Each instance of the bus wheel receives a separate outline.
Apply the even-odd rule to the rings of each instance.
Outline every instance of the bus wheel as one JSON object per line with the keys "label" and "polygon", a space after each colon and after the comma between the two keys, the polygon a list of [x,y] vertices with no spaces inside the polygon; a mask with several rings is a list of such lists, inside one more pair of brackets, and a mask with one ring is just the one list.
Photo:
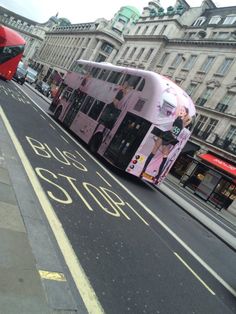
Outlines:
{"label": "bus wheel", "polygon": [[102,137],[103,139],[102,133],[98,133],[94,135],[91,139],[88,144],[89,146],[89,148],[92,153],[96,153],[98,150],[102,142]]}
{"label": "bus wheel", "polygon": [[58,120],[60,115],[61,115],[62,109],[61,105],[60,107],[57,108],[54,114],[54,118],[57,120]]}

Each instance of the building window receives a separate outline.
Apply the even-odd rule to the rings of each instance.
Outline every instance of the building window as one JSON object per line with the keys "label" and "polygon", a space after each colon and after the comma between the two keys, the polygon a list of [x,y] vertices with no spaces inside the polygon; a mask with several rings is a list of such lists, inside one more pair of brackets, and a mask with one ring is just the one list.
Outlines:
{"label": "building window", "polygon": [[138,26],[138,27],[135,32],[135,35],[138,34],[141,28],[141,26]]}
{"label": "building window", "polygon": [[196,90],[196,88],[199,86],[196,84],[192,83],[187,87],[186,92],[189,96],[193,96],[193,95]]}
{"label": "building window", "polygon": [[176,68],[177,68],[177,67],[181,62],[183,58],[183,54],[178,54],[175,58],[171,65],[171,67]]}
{"label": "building window", "polygon": [[126,47],[124,51],[121,56],[122,60],[124,58],[127,53],[129,49],[129,47]]}
{"label": "building window", "polygon": [[220,22],[221,18],[220,16],[215,16],[211,17],[211,18],[209,22],[209,24],[218,24]]}
{"label": "building window", "polygon": [[208,138],[210,134],[212,134],[218,122],[218,120],[211,118],[210,119],[205,128],[202,134],[201,133],[201,137],[204,139],[207,139]]}
{"label": "building window", "polygon": [[196,105],[200,106],[204,106],[205,104],[212,94],[214,90],[213,88],[207,87],[203,93],[202,96],[197,99],[196,104]]}
{"label": "building window", "polygon": [[229,33],[227,32],[219,32],[219,34],[217,36],[218,39],[225,39],[229,37]]}
{"label": "building window", "polygon": [[142,35],[146,34],[148,30],[148,26],[146,26],[143,31],[142,34]]}
{"label": "building window", "polygon": [[159,34],[160,35],[164,34],[165,31],[167,27],[167,25],[164,25],[161,30]]}
{"label": "building window", "polygon": [[236,15],[230,15],[226,17],[223,23],[224,25],[229,24],[230,25],[234,24],[234,23],[236,20]]}
{"label": "building window", "polygon": [[114,47],[110,44],[105,42],[105,43],[102,44],[101,50],[108,54],[109,54],[113,51]]}
{"label": "building window", "polygon": [[207,17],[200,17],[194,22],[193,26],[200,26],[205,22],[206,18]]}
{"label": "building window", "polygon": [[153,52],[155,50],[152,48],[150,49],[149,50],[146,55],[144,59],[145,61],[149,61],[148,60]]}
{"label": "building window", "polygon": [[145,49],[146,48],[141,48],[137,56],[136,55],[136,60],[140,60],[139,59],[142,55]]}
{"label": "building window", "polygon": [[231,125],[225,137],[225,139],[232,141],[235,140],[236,136],[236,126]]}
{"label": "building window", "polygon": [[203,64],[200,70],[201,71],[207,73],[212,65],[213,65],[213,63],[215,59],[215,57],[209,56],[211,57],[207,57],[207,58]]}
{"label": "building window", "polygon": [[223,75],[225,75],[227,71],[228,71],[230,67],[233,62],[233,59],[231,58],[225,58],[225,59],[221,65],[218,69],[216,74]]}
{"label": "building window", "polygon": [[169,56],[169,53],[164,53],[161,58],[158,64],[160,66],[164,66],[164,65],[166,62]]}
{"label": "building window", "polygon": [[130,55],[129,54],[128,59],[131,59],[132,58],[134,54],[137,49],[136,47],[132,49]]}
{"label": "building window", "polygon": [[191,55],[187,61],[184,65],[183,68],[187,70],[193,69],[192,68],[197,58],[197,56],[195,55]]}
{"label": "building window", "polygon": [[220,112],[224,112],[230,107],[231,107],[232,104],[235,96],[235,94],[233,93],[228,92],[221,100],[214,109]]}
{"label": "building window", "polygon": [[151,33],[149,34],[153,35],[155,32],[158,26],[159,25],[155,25],[152,29]]}
{"label": "building window", "polygon": [[196,124],[193,130],[193,135],[196,135],[196,137],[203,128],[208,118],[207,117],[203,115],[199,115],[198,119],[197,120]]}

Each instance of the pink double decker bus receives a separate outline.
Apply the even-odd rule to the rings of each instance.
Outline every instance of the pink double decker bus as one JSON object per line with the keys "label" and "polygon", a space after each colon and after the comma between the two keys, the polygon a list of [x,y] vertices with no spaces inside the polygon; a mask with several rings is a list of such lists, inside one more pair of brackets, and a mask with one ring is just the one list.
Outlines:
{"label": "pink double decker bus", "polygon": [[79,60],[74,62],[70,70],[65,76],[51,104],[49,109],[54,113],[55,118],[72,131],[88,145],[91,151],[100,155],[113,165],[133,175],[138,176],[154,184],[159,184],[167,174],[191,135],[191,131],[196,111],[192,100],[182,89],[169,79],[153,72],[132,68],[121,67],[106,63],[98,63],[89,61]]}

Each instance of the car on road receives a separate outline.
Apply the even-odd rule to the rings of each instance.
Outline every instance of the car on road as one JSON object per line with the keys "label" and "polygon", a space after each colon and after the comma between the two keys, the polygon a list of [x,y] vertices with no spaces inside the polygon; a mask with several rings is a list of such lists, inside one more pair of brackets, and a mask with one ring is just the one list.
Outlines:
{"label": "car on road", "polygon": [[46,82],[42,81],[38,81],[35,86],[36,91],[37,90],[44,95],[48,97],[49,96],[51,95],[51,89],[50,87]]}
{"label": "car on road", "polygon": [[20,62],[15,73],[14,72],[13,78],[16,82],[21,84],[22,85],[24,84],[26,79],[27,73],[27,67],[24,67],[22,63]]}

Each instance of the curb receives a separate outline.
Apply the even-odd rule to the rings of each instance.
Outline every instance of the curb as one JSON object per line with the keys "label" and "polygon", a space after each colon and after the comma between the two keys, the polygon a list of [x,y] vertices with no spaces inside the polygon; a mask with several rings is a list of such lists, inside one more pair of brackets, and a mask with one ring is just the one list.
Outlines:
{"label": "curb", "polygon": [[162,192],[189,213],[193,216],[205,226],[208,228],[231,247],[235,250],[236,250],[236,240],[234,236],[229,233],[224,229],[216,223],[214,222],[210,219],[204,214],[200,211],[194,207],[185,200],[175,193],[169,188],[166,186],[162,185],[158,187],[161,192]]}

